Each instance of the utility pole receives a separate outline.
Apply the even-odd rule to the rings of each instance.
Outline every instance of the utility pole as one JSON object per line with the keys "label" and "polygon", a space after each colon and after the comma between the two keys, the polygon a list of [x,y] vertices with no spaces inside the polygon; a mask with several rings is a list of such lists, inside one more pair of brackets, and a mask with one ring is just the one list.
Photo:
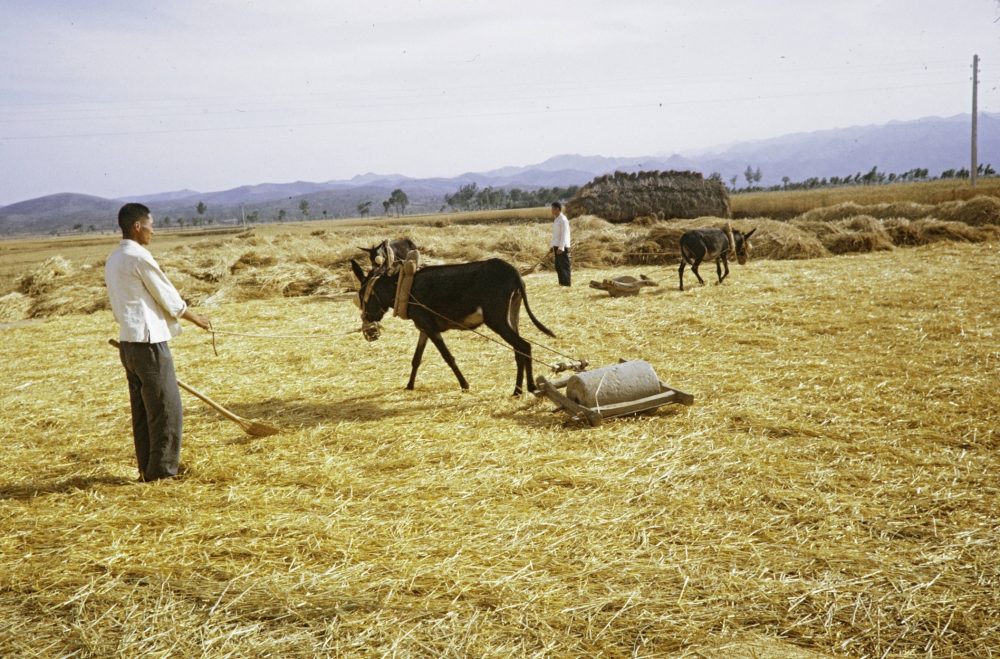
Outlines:
{"label": "utility pole", "polygon": [[978,65],[979,59],[977,54],[974,54],[972,69],[973,69],[972,106],[971,139],[971,158],[970,177],[971,187],[975,189],[976,185],[978,165],[977,160],[977,98],[978,76]]}

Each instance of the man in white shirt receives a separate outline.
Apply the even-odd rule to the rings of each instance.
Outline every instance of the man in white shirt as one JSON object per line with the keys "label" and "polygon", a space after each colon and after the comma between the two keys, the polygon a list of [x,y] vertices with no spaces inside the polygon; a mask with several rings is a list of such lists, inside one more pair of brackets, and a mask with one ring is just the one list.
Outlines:
{"label": "man in white shirt", "polygon": [[133,435],[140,479],[147,482],[176,476],[179,468],[182,428],[182,407],[168,341],[181,332],[179,320],[183,318],[206,330],[212,329],[209,319],[191,311],[146,248],[153,238],[153,218],[148,208],[142,204],[130,203],[120,208],[118,220],[124,239],[106,261],[105,278],[113,313],[119,325],[120,358],[125,369],[129,388]]}
{"label": "man in white shirt", "polygon": [[550,245],[554,254],[556,270],[559,284],[567,287],[571,285],[570,233],[569,219],[562,213],[562,205],[559,201],[551,203],[551,214],[554,219],[552,239]]}

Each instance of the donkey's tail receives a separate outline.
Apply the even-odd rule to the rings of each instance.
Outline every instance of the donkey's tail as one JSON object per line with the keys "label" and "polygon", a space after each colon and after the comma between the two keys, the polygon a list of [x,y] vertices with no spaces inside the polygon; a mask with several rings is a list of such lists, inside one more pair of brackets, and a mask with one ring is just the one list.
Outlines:
{"label": "donkey's tail", "polygon": [[526,291],[523,280],[518,276],[517,280],[519,289],[525,308],[530,319],[537,328],[548,336],[555,338],[557,336],[539,321],[532,312],[529,305]]}
{"label": "donkey's tail", "polygon": [[685,244],[682,242],[680,245],[680,257],[682,262],[690,266],[694,266],[694,258]]}

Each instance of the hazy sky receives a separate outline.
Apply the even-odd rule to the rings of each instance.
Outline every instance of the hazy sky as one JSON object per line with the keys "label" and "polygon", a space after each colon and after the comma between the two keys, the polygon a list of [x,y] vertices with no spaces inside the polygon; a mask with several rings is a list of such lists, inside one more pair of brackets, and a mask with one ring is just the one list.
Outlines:
{"label": "hazy sky", "polygon": [[116,197],[188,188],[205,192],[258,183],[341,179],[372,171],[426,177],[536,163],[559,153],[632,156],[693,151],[720,144],[813,130],[970,112],[972,54],[980,55],[980,111],[1000,112],[1000,3],[996,0],[761,0],[512,0],[283,1],[107,0],[100,1],[0,0],[0,205],[60,191]]}

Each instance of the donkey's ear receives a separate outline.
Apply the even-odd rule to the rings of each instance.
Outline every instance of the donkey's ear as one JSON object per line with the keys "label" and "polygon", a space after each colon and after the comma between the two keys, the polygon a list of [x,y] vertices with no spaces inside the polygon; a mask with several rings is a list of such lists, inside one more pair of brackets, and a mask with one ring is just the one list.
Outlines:
{"label": "donkey's ear", "polygon": [[359,282],[364,283],[366,277],[363,270],[353,258],[351,262],[352,271],[359,281]]}
{"label": "donkey's ear", "polygon": [[749,239],[754,232],[758,229],[755,228],[748,232],[749,233],[744,234],[744,239]]}

